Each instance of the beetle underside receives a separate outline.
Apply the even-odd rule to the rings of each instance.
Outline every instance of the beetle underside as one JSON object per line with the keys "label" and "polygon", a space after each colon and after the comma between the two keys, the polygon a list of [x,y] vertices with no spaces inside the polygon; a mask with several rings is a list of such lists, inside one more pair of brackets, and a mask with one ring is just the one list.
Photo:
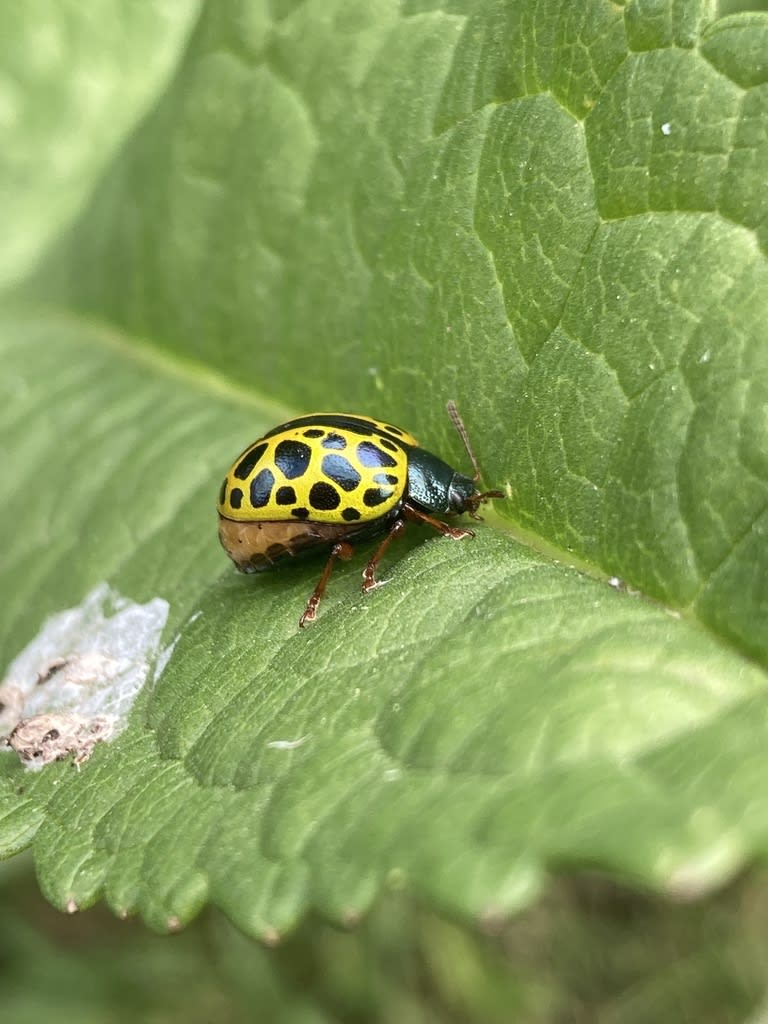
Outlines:
{"label": "beetle underside", "polygon": [[219,537],[224,549],[240,571],[250,573],[267,570],[284,558],[310,552],[329,545],[330,555],[320,579],[299,621],[300,627],[315,619],[317,607],[324,592],[336,559],[348,560],[354,553],[353,541],[369,538],[381,533],[385,534],[363,571],[363,593],[378,586],[375,574],[377,566],[392,540],[403,531],[408,520],[431,526],[445,536],[455,539],[474,536],[474,531],[461,527],[452,527],[428,515],[407,501],[389,515],[372,523],[356,524],[321,523],[304,520],[235,521],[219,515]]}
{"label": "beetle underside", "polygon": [[323,523],[305,520],[277,521],[235,521],[219,516],[219,537],[223,547],[240,572],[249,573],[268,570],[283,559],[331,547],[337,543],[360,539],[381,531],[380,520],[371,528],[373,524]]}

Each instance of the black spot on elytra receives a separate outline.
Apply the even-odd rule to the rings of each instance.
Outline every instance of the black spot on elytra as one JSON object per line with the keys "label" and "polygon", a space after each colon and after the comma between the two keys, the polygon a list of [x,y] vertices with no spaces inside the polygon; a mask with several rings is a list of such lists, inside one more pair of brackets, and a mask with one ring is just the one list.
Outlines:
{"label": "black spot on elytra", "polygon": [[267,443],[260,443],[247,452],[234,469],[234,476],[241,480],[246,480],[268,447]]}
{"label": "black spot on elytra", "polygon": [[322,447],[330,449],[338,449],[340,450],[346,448],[347,442],[343,436],[337,433],[329,433],[327,437],[321,442]]}
{"label": "black spot on elytra", "polygon": [[404,431],[390,424],[385,424],[385,429],[389,432],[394,434],[397,436],[402,436]]}
{"label": "black spot on elytra", "polygon": [[381,445],[391,451],[395,452],[399,450],[397,445],[393,442],[386,438],[382,437],[379,440]]}
{"label": "black spot on elytra", "polygon": [[227,487],[227,481],[226,477],[221,486],[218,499],[221,506],[225,503]]}
{"label": "black spot on elytra", "polygon": [[311,447],[303,442],[292,440],[283,440],[277,446],[275,452],[275,464],[287,479],[295,479],[301,477],[306,472],[311,456]]}
{"label": "black spot on elytra", "polygon": [[[357,454],[360,461],[363,466],[372,468],[389,467],[395,467],[397,462],[384,452],[374,443],[368,440],[360,442],[357,446]],[[379,439],[381,444],[385,444],[385,439]],[[397,450],[396,446],[392,445],[393,450]]]}
{"label": "black spot on elytra", "polygon": [[265,467],[252,479],[250,487],[250,499],[251,505],[255,508],[261,508],[268,504],[273,487],[275,482],[275,478],[271,470]]}
{"label": "black spot on elytra", "polygon": [[317,438],[321,437],[325,434],[325,430],[314,428],[303,431],[303,436],[309,438]]}
{"label": "black spot on elytra", "polygon": [[293,487],[288,485],[285,485],[278,488],[275,495],[275,502],[279,505],[292,505],[296,503],[297,499],[296,493]]}
{"label": "black spot on elytra", "polygon": [[363,501],[366,506],[372,508],[381,504],[390,498],[393,492],[391,490],[387,491],[379,488],[367,488],[363,496]]}
{"label": "black spot on elytra", "polygon": [[348,492],[353,490],[360,484],[361,476],[348,460],[343,456],[335,454],[324,455],[322,462],[322,472],[344,490]]}
{"label": "black spot on elytra", "polygon": [[229,503],[232,508],[237,509],[241,508],[243,496],[243,491],[239,488],[233,488],[230,493]]}
{"label": "black spot on elytra", "polygon": [[331,484],[320,481],[311,486],[309,496],[309,500],[312,507],[317,510],[325,511],[329,511],[338,507],[341,501],[339,494]]}
{"label": "black spot on elytra", "polygon": [[348,507],[342,511],[341,516],[345,521],[357,521],[360,517],[360,512],[356,509],[352,507]]}
{"label": "black spot on elytra", "polygon": [[392,474],[382,473],[378,473],[373,476],[373,482],[378,484],[389,485],[394,485],[398,483],[398,477]]}
{"label": "black spot on elytra", "polygon": [[299,507],[291,509],[291,515],[300,520],[304,520],[308,518],[309,514],[309,510],[305,507]]}

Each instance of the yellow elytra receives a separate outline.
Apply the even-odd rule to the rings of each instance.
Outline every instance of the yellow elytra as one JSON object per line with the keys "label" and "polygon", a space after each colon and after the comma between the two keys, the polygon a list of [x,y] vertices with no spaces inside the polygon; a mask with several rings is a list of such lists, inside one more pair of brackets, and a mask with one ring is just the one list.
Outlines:
{"label": "yellow elytra", "polygon": [[218,510],[220,514],[235,521],[309,519],[316,522],[333,523],[363,522],[380,519],[400,501],[407,483],[408,469],[408,448],[418,447],[417,439],[399,428],[369,418],[335,413],[315,413],[278,426],[248,447],[231,467],[220,492]]}

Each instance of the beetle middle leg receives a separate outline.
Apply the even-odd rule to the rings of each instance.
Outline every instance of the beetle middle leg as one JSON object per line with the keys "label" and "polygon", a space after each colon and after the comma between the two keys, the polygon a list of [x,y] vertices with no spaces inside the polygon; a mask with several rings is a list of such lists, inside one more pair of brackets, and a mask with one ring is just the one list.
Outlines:
{"label": "beetle middle leg", "polygon": [[405,528],[406,524],[404,520],[398,517],[392,525],[387,535],[376,549],[363,571],[363,577],[362,592],[366,593],[382,584],[375,577],[375,573],[379,563],[393,539],[399,535]]}
{"label": "beetle middle leg", "polygon": [[326,564],[322,574],[313,592],[299,621],[299,626],[304,627],[307,622],[314,621],[319,603],[324,593],[335,562],[339,558],[344,561],[349,560],[354,552],[353,546],[347,542],[338,542],[332,547],[330,556]]}

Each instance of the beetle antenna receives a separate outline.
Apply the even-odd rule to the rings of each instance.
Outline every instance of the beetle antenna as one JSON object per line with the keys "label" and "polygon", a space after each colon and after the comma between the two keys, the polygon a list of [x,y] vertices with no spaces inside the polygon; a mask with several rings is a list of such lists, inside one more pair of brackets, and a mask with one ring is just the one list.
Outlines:
{"label": "beetle antenna", "polygon": [[446,406],[448,414],[460,437],[461,438],[474,470],[473,481],[477,482],[480,478],[480,469],[470,443],[466,428],[456,406],[455,402],[452,399],[448,401]]}

